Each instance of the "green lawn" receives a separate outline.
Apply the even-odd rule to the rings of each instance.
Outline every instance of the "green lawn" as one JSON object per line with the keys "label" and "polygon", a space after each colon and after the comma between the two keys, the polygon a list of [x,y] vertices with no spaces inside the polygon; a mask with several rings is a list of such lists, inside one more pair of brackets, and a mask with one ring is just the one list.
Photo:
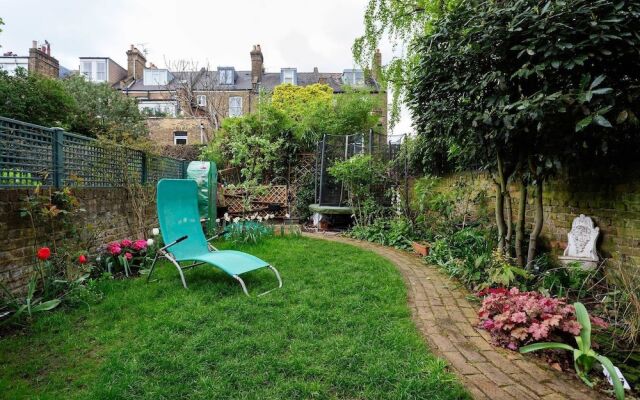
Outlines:
{"label": "green lawn", "polygon": [[[304,238],[274,238],[245,250],[273,263],[281,272],[284,282],[282,289],[260,298],[246,298],[237,282],[210,268],[204,267],[187,272],[189,291],[182,288],[175,270],[163,263],[155,283],[145,284],[143,279],[107,281],[100,284],[105,296],[103,301],[88,308],[52,312],[37,319],[28,334],[16,334],[0,339],[0,397],[7,399],[301,399],[458,399],[469,397],[454,376],[446,371],[445,363],[430,353],[412,322],[406,302],[406,290],[400,275],[390,263],[375,254],[346,245]],[[269,270],[249,274],[246,281],[251,291],[265,290],[276,283]]]}

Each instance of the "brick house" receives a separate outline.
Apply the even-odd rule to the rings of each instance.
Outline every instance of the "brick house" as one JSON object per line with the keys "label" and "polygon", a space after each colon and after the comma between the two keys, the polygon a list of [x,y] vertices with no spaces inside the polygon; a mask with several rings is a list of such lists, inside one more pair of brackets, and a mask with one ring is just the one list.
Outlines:
{"label": "brick house", "polygon": [[12,52],[5,52],[0,58],[0,69],[6,71],[10,74],[14,74],[18,68],[22,68],[31,73],[35,73],[54,78],[60,77],[60,66],[58,60],[51,56],[51,47],[48,41],[45,40],[44,44],[40,44],[34,40],[27,56],[20,56]]}
{"label": "brick house", "polygon": [[[127,65],[126,76],[113,86],[124,94],[137,98],[139,109],[148,115],[148,124],[151,138],[160,145],[205,144],[212,138],[213,133],[220,125],[223,119],[253,112],[256,108],[260,91],[272,91],[278,84],[287,83],[303,86],[319,83],[330,85],[336,95],[344,92],[344,85],[365,86],[372,89],[372,94],[382,96],[379,127],[381,132],[386,133],[387,117],[387,96],[375,78],[375,71],[379,71],[382,57],[378,51],[373,59],[372,77],[365,76],[364,71],[356,69],[346,69],[342,72],[324,73],[315,68],[312,72],[300,72],[295,68],[282,68],[276,72],[267,72],[264,67],[264,57],[259,45],[254,46],[250,52],[251,70],[237,70],[232,66],[221,66],[214,70],[205,69],[191,70],[185,68],[163,69],[147,63],[145,55],[132,45],[127,52]],[[110,66],[103,74],[109,77]]]}

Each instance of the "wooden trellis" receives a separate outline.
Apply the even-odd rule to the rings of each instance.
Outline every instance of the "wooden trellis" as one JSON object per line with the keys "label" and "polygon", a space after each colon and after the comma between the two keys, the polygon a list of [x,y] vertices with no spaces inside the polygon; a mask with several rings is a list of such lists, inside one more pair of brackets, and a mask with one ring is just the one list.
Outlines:
{"label": "wooden trellis", "polygon": [[250,203],[249,209],[245,209],[245,200],[244,189],[240,188],[231,188],[225,189],[225,198],[228,208],[228,213],[235,216],[245,214],[245,215],[257,213],[263,217],[269,214],[273,214],[277,217],[284,217],[288,212],[288,193],[286,185],[271,185],[264,187],[264,194],[257,196],[253,196]]}

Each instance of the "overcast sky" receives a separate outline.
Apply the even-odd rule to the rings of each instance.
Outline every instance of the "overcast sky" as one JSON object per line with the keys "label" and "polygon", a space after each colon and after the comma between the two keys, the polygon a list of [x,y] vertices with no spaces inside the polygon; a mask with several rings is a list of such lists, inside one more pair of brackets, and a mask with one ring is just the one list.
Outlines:
{"label": "overcast sky", "polygon": [[[187,59],[212,66],[233,66],[238,70],[250,70],[249,52],[254,44],[260,44],[264,55],[264,63],[267,71],[278,71],[282,67],[296,67],[300,71],[312,71],[315,66],[322,72],[338,72],[355,66],[350,52],[353,40],[363,32],[363,14],[368,0],[328,0],[311,2],[306,0],[183,0],[177,1],[153,0],[116,0],[104,1],[76,0],[39,1],[31,0],[0,0],[0,16],[5,22],[0,38],[1,51],[12,51],[21,55],[27,54],[32,40],[43,41],[47,39],[51,44],[53,54],[68,69],[78,69],[78,56],[100,56],[110,57],[126,68],[126,50],[133,44],[148,51],[147,59],[160,67],[165,66],[165,60]],[[394,134],[410,132],[410,120],[405,114]],[[391,47],[382,45],[383,64],[390,58]]]}

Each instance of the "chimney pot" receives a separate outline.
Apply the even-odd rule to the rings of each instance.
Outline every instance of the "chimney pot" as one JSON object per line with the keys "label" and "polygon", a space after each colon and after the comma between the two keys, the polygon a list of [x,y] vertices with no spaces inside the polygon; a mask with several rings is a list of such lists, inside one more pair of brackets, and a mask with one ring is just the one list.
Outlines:
{"label": "chimney pot", "polygon": [[32,48],[35,48],[33,49],[37,48],[37,42],[38,41],[34,40],[32,42]]}

